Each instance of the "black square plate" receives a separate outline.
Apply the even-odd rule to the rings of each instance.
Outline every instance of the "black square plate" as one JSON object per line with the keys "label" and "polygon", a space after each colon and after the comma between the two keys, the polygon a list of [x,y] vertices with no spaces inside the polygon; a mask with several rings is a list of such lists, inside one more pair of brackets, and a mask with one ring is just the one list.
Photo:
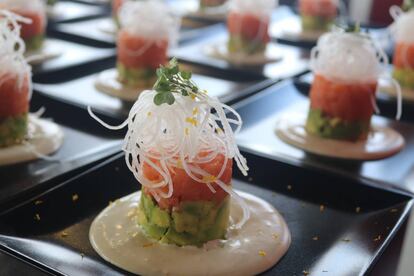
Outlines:
{"label": "black square plate", "polygon": [[[380,110],[380,115],[383,116],[394,119],[396,115],[397,111],[397,102],[396,97],[393,97],[383,92],[379,91],[377,94],[377,104]],[[313,73],[309,73],[294,79],[294,83],[297,88],[303,95],[308,96],[310,91],[312,80],[313,82]],[[410,100],[403,100],[403,111],[402,115],[401,120],[410,123],[414,123],[414,101]],[[390,66],[391,71],[392,66]]]}
{"label": "black square plate", "polygon": [[230,72],[234,75],[242,75],[250,77],[261,78],[283,79],[298,75],[305,72],[308,66],[308,59],[309,53],[300,49],[294,47],[282,45],[277,45],[277,51],[279,51],[281,59],[263,66],[236,66],[229,63],[227,61],[211,57],[206,54],[205,47],[211,45],[221,43],[226,43],[227,39],[227,31],[225,25],[215,25],[216,31],[200,39],[173,50],[171,54],[182,61],[207,67],[216,70],[224,72]]}
{"label": "black square plate", "polygon": [[86,65],[90,67],[95,67],[95,64],[107,60],[112,60],[115,55],[115,50],[111,49],[98,49],[91,47],[77,44],[58,39],[48,38],[45,42],[48,49],[59,54],[57,57],[46,61],[40,64],[33,66],[34,81],[56,82],[56,79],[63,80],[68,79],[72,72],[78,72],[80,67]]}
{"label": "black square plate", "polygon": [[[292,233],[292,243],[288,252],[277,265],[262,275],[303,275],[305,270],[314,275],[361,275],[367,272],[375,262],[405,219],[412,204],[410,197],[377,189],[338,177],[333,177],[319,173],[313,170],[299,168],[263,158],[247,155],[251,167],[250,183],[236,175],[233,184],[235,188],[258,196],[269,202],[282,213]],[[88,238],[90,224],[97,215],[108,203],[139,189],[139,185],[126,167],[123,155],[121,154],[89,171],[63,183],[58,187],[21,204],[0,214],[0,248],[24,259],[28,262],[59,275],[128,275],[128,273],[109,264],[99,257],[92,248]],[[35,205],[35,201],[43,203]]]}
{"label": "black square plate", "polygon": [[275,131],[277,116],[283,112],[290,111],[306,112],[308,101],[295,87],[291,81],[285,81],[267,89],[239,103],[234,106],[244,120],[244,127],[237,137],[239,145],[245,150],[266,157],[316,169],[328,173],[341,175],[359,181],[368,180],[372,185],[376,185],[382,188],[399,190],[408,193],[414,193],[414,127],[409,124],[398,122],[375,116],[373,120],[380,124],[387,125],[402,134],[406,141],[406,146],[401,152],[389,158],[381,160],[361,162],[355,161],[340,160],[309,154],[285,143],[276,136]]}
{"label": "black square plate", "polygon": [[103,7],[94,5],[83,4],[69,1],[58,1],[54,6],[49,8],[48,15],[51,25],[56,24],[54,23],[73,22],[78,21],[90,18],[94,18],[105,15],[105,14],[109,14],[108,10]]}
{"label": "black square plate", "polygon": [[[53,35],[77,42],[99,47],[115,47],[116,39],[115,34],[108,32],[113,26],[113,19],[110,17],[102,17],[94,19],[71,23],[61,24],[55,25],[53,29],[50,30]],[[198,27],[198,28],[187,27],[183,25],[180,31],[179,43],[184,43],[200,37],[216,30],[211,26]]]}
{"label": "black square plate", "polygon": [[[127,116],[132,105],[131,103],[125,102],[117,98],[109,96],[97,90],[94,85],[98,74],[92,74],[81,78],[66,82],[53,84],[42,84],[36,83],[34,86],[35,91],[41,94],[59,101],[76,105],[84,109],[90,105],[96,113],[101,114],[110,118],[123,121]],[[273,82],[269,80],[260,82],[254,81],[246,81],[236,82],[197,74],[193,74],[193,78],[200,88],[205,89],[209,91],[209,95],[219,97],[221,101],[228,103],[232,103],[255,93],[268,86]]]}
{"label": "black square plate", "polygon": [[43,98],[34,94],[31,102],[32,110],[36,110],[42,107],[46,107],[46,112],[42,117],[47,118],[51,118],[62,127],[64,134],[64,139],[62,147],[54,154],[50,156],[59,161],[37,160],[20,164],[4,166],[0,167],[0,205],[9,203],[13,201],[18,197],[25,196],[43,189],[48,189],[52,185],[57,178],[74,174],[98,161],[115,154],[120,151],[122,142],[118,136],[110,136],[107,132],[103,133],[96,130],[96,122],[91,119],[86,111],[80,110],[76,108],[70,107]]}

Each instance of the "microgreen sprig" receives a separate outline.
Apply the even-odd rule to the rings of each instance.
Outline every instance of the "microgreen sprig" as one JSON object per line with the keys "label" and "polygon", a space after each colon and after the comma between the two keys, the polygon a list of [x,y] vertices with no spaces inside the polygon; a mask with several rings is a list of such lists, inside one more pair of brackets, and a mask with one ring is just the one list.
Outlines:
{"label": "microgreen sprig", "polygon": [[165,103],[171,105],[175,103],[175,98],[173,93],[181,94],[188,97],[192,93],[198,93],[199,89],[195,83],[191,79],[192,73],[188,71],[180,71],[179,65],[176,58],[173,58],[167,66],[162,66],[158,69],[156,73],[158,78],[153,88],[157,92],[154,98],[154,103],[157,105],[161,105]]}

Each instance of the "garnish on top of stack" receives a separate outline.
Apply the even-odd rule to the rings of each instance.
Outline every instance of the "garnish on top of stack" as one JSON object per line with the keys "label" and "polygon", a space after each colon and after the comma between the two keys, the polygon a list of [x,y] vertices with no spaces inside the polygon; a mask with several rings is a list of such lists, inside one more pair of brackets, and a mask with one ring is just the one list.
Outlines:
{"label": "garnish on top of stack", "polygon": [[[230,107],[221,103],[218,99],[210,97],[192,81],[190,72],[181,71],[177,62],[174,58],[167,66],[162,66],[157,71],[158,79],[154,86],[154,90],[143,92],[133,106],[127,120],[116,129],[128,126],[128,130],[123,148],[126,154],[126,163],[133,174],[142,185],[142,195],[138,211],[138,223],[147,236],[160,242],[181,245],[193,245],[200,246],[209,240],[225,239],[229,224],[229,202],[231,197],[240,203],[244,211],[243,219],[232,227],[241,227],[249,216],[249,212],[243,201],[233,190],[231,184],[233,159],[241,171],[246,175],[248,169],[246,161],[240,153],[236,143],[231,125],[235,125],[237,133],[242,124],[240,116]],[[226,112],[231,113],[234,118],[226,118]],[[90,112],[94,118],[103,123]]]}

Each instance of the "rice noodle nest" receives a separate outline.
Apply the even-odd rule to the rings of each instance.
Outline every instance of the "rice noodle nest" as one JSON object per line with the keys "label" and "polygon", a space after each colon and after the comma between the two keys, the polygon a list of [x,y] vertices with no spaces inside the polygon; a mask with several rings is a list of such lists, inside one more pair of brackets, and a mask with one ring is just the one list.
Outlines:
{"label": "rice noodle nest", "polygon": [[313,72],[338,81],[356,83],[377,82],[380,76],[385,73],[388,62],[388,58],[384,52],[368,35],[359,33],[350,33],[338,30],[324,34],[318,41],[317,46],[312,49],[310,65]]}
{"label": "rice noodle nest", "polygon": [[28,64],[24,56],[25,50],[25,44],[20,35],[20,28],[19,22],[30,23],[30,20],[26,19],[8,11],[0,9],[0,85],[10,78],[17,76],[17,83],[18,87],[22,87],[24,83],[25,79],[29,78],[30,84],[31,87],[31,68]]}
{"label": "rice noodle nest", "polygon": [[31,11],[38,12],[43,14],[46,15],[46,8],[45,1],[41,0],[0,0],[0,9],[14,10],[18,10]]}
{"label": "rice noodle nest", "polygon": [[261,17],[266,16],[266,17],[270,16],[274,8],[276,8],[277,4],[278,4],[278,0],[253,0],[255,1],[249,0],[230,0],[229,3],[229,7],[230,11],[239,13],[244,14],[252,14]]}
{"label": "rice noodle nest", "polygon": [[155,0],[149,1],[129,1],[123,4],[119,11],[119,16],[120,24],[122,29],[133,35],[136,35],[151,40],[168,40],[170,45],[174,45],[177,43],[181,21],[180,18],[173,14],[172,10],[166,4],[161,1]]}
{"label": "rice noodle nest", "polygon": [[414,9],[411,10],[405,13],[401,13],[399,17],[396,20],[393,26],[392,25],[392,30],[395,36],[395,40],[398,42],[410,43],[414,43]]}

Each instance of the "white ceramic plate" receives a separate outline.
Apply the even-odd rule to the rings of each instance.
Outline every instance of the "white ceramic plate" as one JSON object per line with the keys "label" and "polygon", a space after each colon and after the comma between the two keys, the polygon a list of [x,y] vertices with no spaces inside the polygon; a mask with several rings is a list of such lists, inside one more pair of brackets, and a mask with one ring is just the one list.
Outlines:
{"label": "white ceramic plate", "polygon": [[25,52],[25,56],[30,65],[38,65],[43,63],[49,60],[57,58],[62,55],[62,51],[63,50],[59,49],[58,45],[51,43],[46,39],[42,48],[37,51],[30,51],[26,53]]}
{"label": "white ceramic plate", "polygon": [[[210,242],[209,247],[205,246],[201,248],[190,246],[179,247],[174,245],[165,245],[146,238],[137,224],[134,214],[140,200],[140,191],[121,199],[112,204],[100,213],[91,225],[90,232],[90,240],[93,247],[101,257],[116,266],[133,273],[141,275],[192,275],[238,275],[255,275],[265,271],[275,265],[288,249],[291,241],[290,233],[283,218],[270,204],[259,198],[243,192],[237,192],[245,201],[250,209],[251,217],[241,229],[229,231],[227,240]],[[237,222],[242,216],[241,208],[232,199],[231,204],[231,219]]]}
{"label": "white ceramic plate", "polygon": [[306,117],[306,113],[294,113],[288,112],[278,116],[276,127],[276,135],[282,140],[287,143],[310,153],[329,157],[345,159],[362,160],[375,160],[389,157],[397,153],[403,149],[405,142],[402,135],[390,128],[381,126],[373,125],[367,140],[363,140],[355,142],[344,141],[331,139],[325,139],[318,136],[307,133],[305,129]]}

